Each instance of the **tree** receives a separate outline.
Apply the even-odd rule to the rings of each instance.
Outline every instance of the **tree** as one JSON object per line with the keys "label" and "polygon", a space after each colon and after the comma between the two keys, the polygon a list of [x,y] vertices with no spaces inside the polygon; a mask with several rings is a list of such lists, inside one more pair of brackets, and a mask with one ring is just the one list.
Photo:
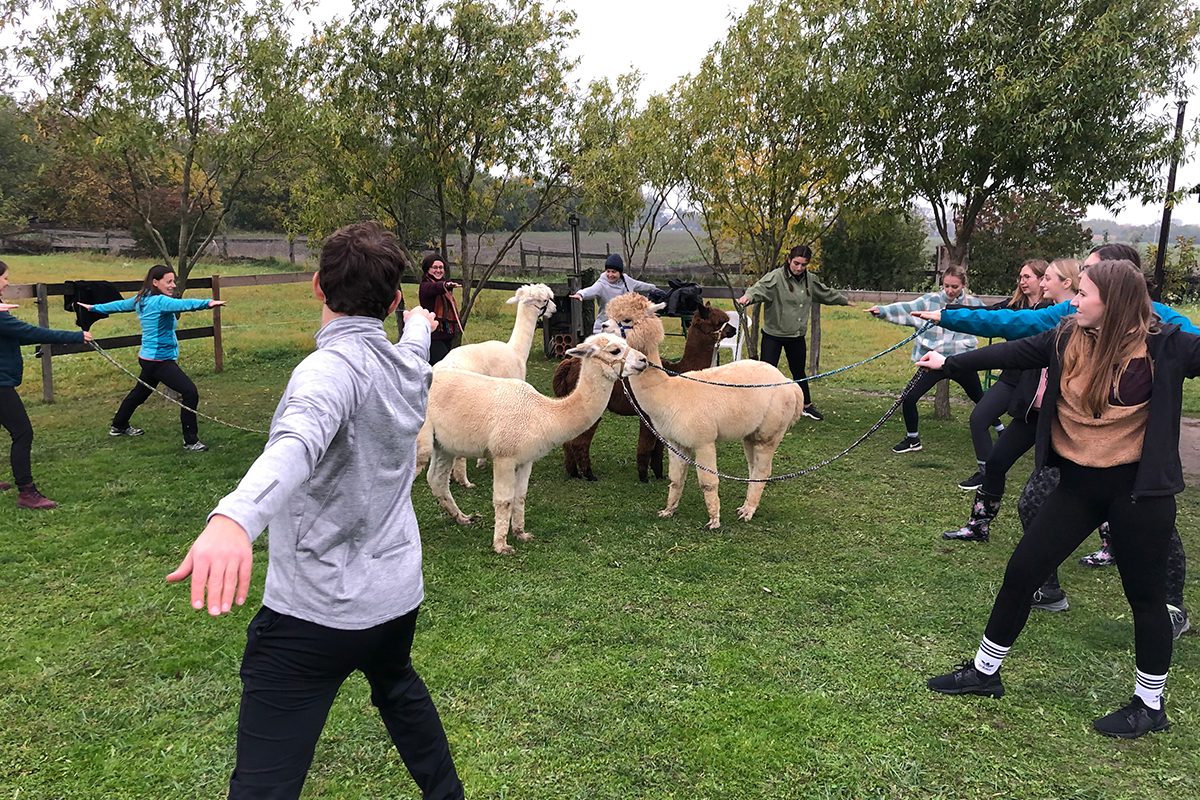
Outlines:
{"label": "tree", "polygon": [[1083,210],[1046,191],[1021,192],[1012,191],[991,197],[978,215],[970,253],[970,282],[972,290],[985,293],[1006,294],[1012,291],[1020,265],[1028,259],[1037,258],[1049,261],[1059,257],[1081,256],[1091,246],[1091,231],[1079,225]]}
{"label": "tree", "polygon": [[1171,146],[1172,118],[1156,109],[1172,93],[1194,61],[1198,15],[1193,5],[1167,0],[927,0],[919,3],[867,0],[844,9],[841,18],[846,41],[839,51],[855,76],[858,101],[847,106],[878,168],[902,197],[920,196],[932,206],[937,229],[954,262],[964,264],[983,210],[991,198],[1009,191],[1049,190],[1077,207],[1099,202],[1112,206],[1134,197],[1150,198],[1161,191],[1158,174]]}
{"label": "tree", "polygon": [[858,166],[863,163],[858,140],[844,121],[848,115],[844,85],[851,83],[836,60],[839,36],[832,13],[842,4],[825,0],[758,0],[732,25],[725,39],[710,50],[697,74],[676,84],[679,125],[670,138],[684,149],[684,203],[701,215],[708,238],[708,256],[718,273],[724,274],[721,248],[730,242],[738,249],[745,273],[758,276],[778,264],[787,245],[815,243],[844,204],[858,203],[871,185]]}
{"label": "tree", "polygon": [[[47,94],[47,113],[70,117],[60,140],[64,148],[78,157],[117,161],[123,168],[122,180],[108,186],[144,229],[157,255],[175,268],[182,285],[248,178],[267,167],[291,146],[291,139],[304,117],[295,54],[289,43],[282,0],[259,0],[251,11],[238,0],[112,0],[103,3],[75,0],[28,36],[19,57]],[[164,187],[174,194],[172,222],[179,230],[167,242],[156,214]]]}
{"label": "tree", "polygon": [[36,127],[25,111],[4,94],[0,94],[0,164],[5,165],[0,171],[0,233],[21,228],[30,215],[30,195],[37,183],[38,174],[43,155],[38,145]]}
{"label": "tree", "polygon": [[603,222],[621,235],[623,255],[627,264],[645,267],[658,237],[671,217],[663,215],[669,198],[682,181],[679,145],[669,136],[671,110],[668,99],[660,95],[653,96],[642,112],[636,109],[636,97],[641,81],[640,73],[633,72],[619,77],[614,88],[607,79],[593,82],[580,106],[577,127],[580,144],[572,169],[572,176],[581,198],[581,208],[593,217],[593,222]]}
{"label": "tree", "polygon": [[[572,13],[553,10],[534,0],[446,0],[435,5],[427,0],[368,0],[356,6],[346,22],[335,22],[320,37],[323,104],[321,114],[332,148],[327,148],[328,165],[338,169],[339,182],[380,211],[410,245],[425,238],[432,217],[433,237],[447,253],[456,244],[465,289],[461,317],[467,318],[485,282],[526,229],[568,196],[567,172],[573,99],[566,77],[572,65],[563,52],[574,31]],[[497,236],[489,256],[483,256],[484,239],[499,219],[500,208],[518,208],[519,224]]]}
{"label": "tree", "polygon": [[870,208],[841,214],[821,239],[821,270],[823,279],[835,285],[874,289],[907,291],[929,286],[928,261],[924,252],[927,236],[924,221],[911,210],[880,207]]}

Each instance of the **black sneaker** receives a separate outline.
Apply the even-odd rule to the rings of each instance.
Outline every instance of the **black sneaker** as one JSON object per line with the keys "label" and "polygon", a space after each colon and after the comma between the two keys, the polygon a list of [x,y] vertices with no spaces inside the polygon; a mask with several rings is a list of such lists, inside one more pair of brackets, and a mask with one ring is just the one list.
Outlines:
{"label": "black sneaker", "polygon": [[1043,586],[1034,592],[1033,597],[1032,608],[1053,612],[1062,612],[1069,610],[1069,603],[1065,592],[1061,589],[1047,589]]}
{"label": "black sneaker", "polygon": [[956,666],[954,670],[946,674],[930,678],[927,682],[927,686],[930,690],[944,694],[953,695],[972,694],[991,697],[997,699],[1003,696],[1004,690],[999,669],[990,676],[977,671],[973,660],[967,660]]}
{"label": "black sneaker", "polygon": [[119,428],[115,426],[110,426],[109,435],[114,437],[125,436],[134,437],[144,435],[144,430],[136,427],[128,426],[124,428]]}
{"label": "black sneaker", "polygon": [[916,452],[922,450],[922,446],[919,437],[910,437],[906,436],[904,439],[892,447],[892,452],[898,454],[912,452]]}
{"label": "black sneaker", "polygon": [[1165,731],[1171,726],[1165,712],[1165,705],[1158,710],[1150,709],[1139,697],[1134,696],[1127,705],[1103,717],[1096,719],[1093,724],[1094,729],[1103,735],[1125,739],[1135,739],[1147,733]]}
{"label": "black sneaker", "polygon": [[816,421],[823,421],[824,417],[818,409],[812,403],[803,407],[802,411],[802,415]]}
{"label": "black sneaker", "polygon": [[983,475],[982,471],[978,470],[968,478],[958,483],[958,488],[967,491],[973,491],[981,488],[983,481]]}
{"label": "black sneaker", "polygon": [[1187,610],[1167,603],[1167,607],[1172,625],[1173,633],[1173,639],[1177,639],[1191,628]]}

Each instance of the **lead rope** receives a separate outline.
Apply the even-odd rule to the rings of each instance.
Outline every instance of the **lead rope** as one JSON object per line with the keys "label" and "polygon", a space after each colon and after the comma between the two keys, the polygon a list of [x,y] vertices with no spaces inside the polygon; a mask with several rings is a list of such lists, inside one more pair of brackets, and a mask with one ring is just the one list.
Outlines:
{"label": "lead rope", "polygon": [[187,406],[183,403],[144,381],[119,362],[93,340],[90,346],[106,360],[130,377],[137,383],[149,389],[174,404],[207,420],[223,426],[246,432],[262,435],[268,435],[267,431],[250,428],[235,424],[201,412]]}

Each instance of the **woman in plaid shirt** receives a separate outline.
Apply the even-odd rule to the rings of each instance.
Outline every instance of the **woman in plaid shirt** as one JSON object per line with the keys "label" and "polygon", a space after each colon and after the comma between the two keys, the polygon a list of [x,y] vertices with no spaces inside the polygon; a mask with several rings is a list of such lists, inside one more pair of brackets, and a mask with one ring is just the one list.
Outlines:
{"label": "woman in plaid shirt", "polygon": [[[966,272],[961,266],[951,265],[942,274],[942,291],[926,294],[912,301],[871,307],[866,310],[876,317],[897,324],[918,327],[925,323],[912,316],[913,312],[939,310],[951,304],[982,308],[983,302],[973,295],[966,294]],[[919,417],[916,403],[945,376],[940,373],[922,370],[919,378],[903,402],[902,407],[907,436],[891,449],[895,454],[920,451],[922,447],[919,437]],[[959,354],[976,348],[978,342],[974,336],[935,326],[923,332],[915,341],[912,357],[914,363],[930,351]],[[984,396],[978,373],[969,373],[953,379],[961,386],[972,401],[976,403]]]}

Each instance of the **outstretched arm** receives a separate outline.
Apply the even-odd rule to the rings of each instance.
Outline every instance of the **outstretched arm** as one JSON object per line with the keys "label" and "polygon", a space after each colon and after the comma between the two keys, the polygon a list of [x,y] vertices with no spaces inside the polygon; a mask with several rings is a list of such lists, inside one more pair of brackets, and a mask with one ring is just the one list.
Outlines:
{"label": "outstretched arm", "polygon": [[1075,313],[1068,300],[1055,305],[1041,309],[944,308],[937,323],[947,329],[979,336],[1003,338],[1009,340],[1020,339],[1053,329],[1063,317]]}

